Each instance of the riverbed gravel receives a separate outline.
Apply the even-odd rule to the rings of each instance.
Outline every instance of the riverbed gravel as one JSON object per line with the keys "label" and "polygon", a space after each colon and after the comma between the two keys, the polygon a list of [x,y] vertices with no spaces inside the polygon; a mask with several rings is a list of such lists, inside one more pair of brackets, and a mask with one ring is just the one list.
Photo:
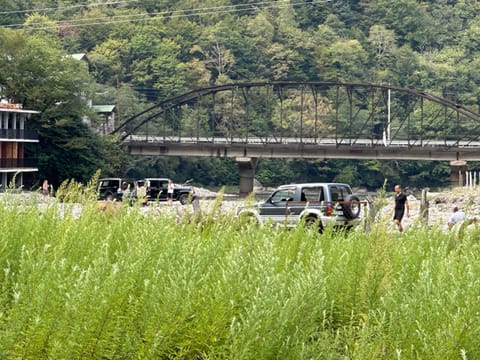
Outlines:
{"label": "riverbed gravel", "polygon": [[[416,224],[423,226],[439,226],[446,229],[448,220],[452,212],[453,207],[457,206],[466,213],[469,219],[479,219],[478,224],[480,223],[480,187],[457,187],[434,192],[427,191],[428,213],[426,221],[420,212],[421,204],[421,191],[412,191],[406,190],[410,207],[410,217],[405,217],[403,223],[406,230]],[[188,212],[199,211],[204,217],[214,212],[234,215],[237,208],[244,205],[246,201],[252,202],[252,199],[245,200],[231,194],[218,194],[208,190],[197,188],[198,200],[194,205],[182,205],[176,202],[170,205],[163,203],[152,203],[147,207],[140,210],[146,214],[167,214],[180,219]],[[362,216],[366,216],[374,204],[383,204],[375,213],[375,221],[384,222],[390,225],[394,231],[392,219],[393,213],[392,209],[394,200],[393,193],[382,194],[373,192],[362,198],[370,200],[369,204],[364,206]],[[14,195],[7,195],[14,198],[14,204],[28,203],[36,200],[40,209],[44,209],[56,203],[54,197],[46,201],[36,193],[21,193]],[[58,203],[60,213],[72,212],[75,217],[81,216],[81,204],[64,204]],[[256,201],[267,196],[268,192],[264,192],[257,196]],[[5,198],[4,194],[0,194],[0,199]]]}

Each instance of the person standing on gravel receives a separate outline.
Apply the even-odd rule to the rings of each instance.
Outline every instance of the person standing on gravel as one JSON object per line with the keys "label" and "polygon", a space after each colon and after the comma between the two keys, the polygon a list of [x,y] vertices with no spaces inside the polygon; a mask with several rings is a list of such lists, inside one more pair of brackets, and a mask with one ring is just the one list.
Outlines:
{"label": "person standing on gravel", "polygon": [[147,206],[147,191],[145,185],[146,184],[142,181],[140,181],[139,183],[138,181],[137,194],[137,199],[140,206]]}
{"label": "person standing on gravel", "polygon": [[47,179],[46,178],[43,182],[42,187],[42,194],[45,202],[49,200],[50,192],[50,186]]}
{"label": "person standing on gravel", "polygon": [[170,179],[168,179],[167,192],[167,201],[169,205],[172,203],[174,194],[174,184],[172,180]]}
{"label": "person standing on gravel", "polygon": [[394,204],[393,208],[394,212],[393,220],[399,231],[399,232],[403,232],[403,227],[401,222],[404,216],[406,209],[406,216],[409,217],[409,206],[407,196],[402,190],[401,185],[396,185],[394,189],[395,193],[395,197]]}

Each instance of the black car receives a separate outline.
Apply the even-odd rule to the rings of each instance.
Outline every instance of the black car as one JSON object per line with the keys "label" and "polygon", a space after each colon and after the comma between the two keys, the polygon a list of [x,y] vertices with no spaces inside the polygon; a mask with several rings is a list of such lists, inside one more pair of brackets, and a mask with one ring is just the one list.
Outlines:
{"label": "black car", "polygon": [[100,200],[111,201],[116,200],[121,202],[125,196],[131,198],[135,196],[135,181],[131,179],[123,178],[113,178],[102,178],[98,180],[97,187],[98,199]]}
{"label": "black car", "polygon": [[[168,178],[147,178],[139,181],[139,182],[143,181],[146,187],[146,193],[148,201],[166,201],[167,199]],[[180,185],[174,184],[173,199],[175,201],[179,201],[183,205],[187,204],[189,200],[193,199],[194,193],[193,188],[190,186]]]}

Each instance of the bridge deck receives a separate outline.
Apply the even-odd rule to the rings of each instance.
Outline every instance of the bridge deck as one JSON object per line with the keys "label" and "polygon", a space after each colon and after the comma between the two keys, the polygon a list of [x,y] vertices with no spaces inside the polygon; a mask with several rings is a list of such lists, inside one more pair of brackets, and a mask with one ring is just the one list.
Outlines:
{"label": "bridge deck", "polygon": [[278,141],[273,139],[251,138],[247,139],[207,138],[194,138],[186,137],[171,139],[159,137],[148,137],[132,135],[123,141],[128,147],[131,155],[151,155],[228,157],[307,158],[332,159],[338,158],[351,159],[386,159],[409,160],[463,160],[476,161],[480,160],[480,142],[465,142],[430,140],[417,141],[413,142],[396,140],[387,142],[375,139],[343,139],[340,143],[334,139],[304,139],[300,142],[293,138],[285,138]]}

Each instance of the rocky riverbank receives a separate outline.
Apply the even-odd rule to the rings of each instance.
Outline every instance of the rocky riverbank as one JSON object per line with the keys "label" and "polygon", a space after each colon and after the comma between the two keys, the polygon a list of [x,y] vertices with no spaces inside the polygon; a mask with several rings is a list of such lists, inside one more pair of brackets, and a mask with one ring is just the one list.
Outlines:
{"label": "rocky riverbank", "polygon": [[[459,188],[445,189],[438,192],[426,192],[428,211],[426,220],[421,219],[421,191],[412,191],[406,190],[410,207],[410,217],[405,217],[403,221],[405,229],[413,225],[418,222],[430,226],[439,226],[446,229],[448,220],[452,213],[453,206],[457,206],[466,213],[468,218],[476,218],[480,220],[480,188],[457,187]],[[385,194],[382,198],[379,193],[368,193],[368,199],[381,203],[380,210],[377,211],[376,217],[376,221],[382,221],[393,224],[392,219],[393,214],[394,192]],[[237,206],[241,205],[243,200],[239,199],[233,200],[224,196],[221,207],[221,212],[233,212]],[[208,212],[211,207],[212,200],[200,199],[201,208]]]}
{"label": "rocky riverbank", "polygon": [[[418,222],[427,226],[439,226],[446,229],[446,225],[454,206],[457,206],[466,213],[468,218],[476,218],[480,220],[480,206],[479,187],[468,188],[464,187],[443,190],[438,192],[427,192],[428,212],[428,220],[422,220],[420,211],[421,203],[421,192],[406,190],[410,207],[410,217],[405,217],[403,223],[406,230]],[[214,210],[226,214],[234,214],[238,206],[242,205],[246,201],[234,195],[224,194],[221,198],[218,193],[204,189],[196,188],[196,193],[200,199],[193,207],[205,214],[209,214]],[[374,205],[380,204],[374,220],[391,224],[392,229],[394,229],[392,219],[393,193],[387,193],[382,196],[378,193],[365,194],[364,198],[372,199]],[[160,214],[164,212],[174,212],[180,217],[187,211],[192,211],[192,209],[175,202],[170,207],[165,203],[153,203],[143,210],[147,213],[151,212]],[[17,204],[26,203],[37,200],[42,209],[55,203],[55,199],[51,197],[47,203],[42,197],[35,193],[21,193],[10,195],[17,199],[12,202]],[[67,207],[78,217],[81,213],[81,204],[71,204]],[[265,198],[267,193],[256,198]],[[363,216],[367,215],[363,210]],[[65,207],[60,204],[59,208]]]}
{"label": "rocky riverbank", "polygon": [[[453,207],[457,206],[466,213],[468,218],[475,218],[480,219],[480,197],[478,196],[480,188],[476,187],[466,188],[468,187],[457,187],[459,188],[448,189],[438,192],[427,192],[428,210],[428,220],[427,224],[430,226],[436,225],[441,226],[446,228],[448,220],[451,216]],[[420,194],[409,194],[408,199],[411,210],[411,214],[410,218],[406,218],[404,222],[407,227],[414,222],[419,220],[420,215],[420,207],[421,201]],[[390,209],[384,209],[390,211],[393,204],[393,195],[389,198],[390,202]]]}

